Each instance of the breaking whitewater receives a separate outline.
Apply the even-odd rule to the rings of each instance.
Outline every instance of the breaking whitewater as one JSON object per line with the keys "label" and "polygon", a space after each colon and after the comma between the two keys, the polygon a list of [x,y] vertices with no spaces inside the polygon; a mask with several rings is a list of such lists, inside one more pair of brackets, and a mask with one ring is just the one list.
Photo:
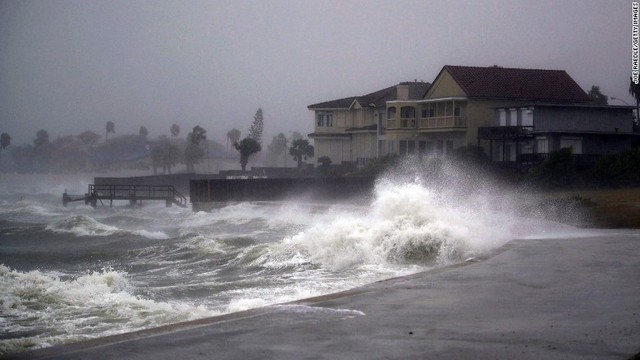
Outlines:
{"label": "breaking whitewater", "polygon": [[370,199],[334,204],[293,201],[261,203],[232,203],[209,212],[194,212],[176,207],[166,208],[163,201],[132,208],[123,203],[95,209],[78,203],[63,207],[61,197],[65,189],[72,193],[84,193],[90,180],[59,176],[0,175],[0,355],[154,327],[341,291],[377,281],[461,262],[495,248],[514,238],[531,238],[578,231],[573,227],[522,216],[518,195],[493,188],[472,175],[444,174],[451,180],[434,184],[414,173],[421,173],[416,167],[407,165],[403,175],[381,177]]}

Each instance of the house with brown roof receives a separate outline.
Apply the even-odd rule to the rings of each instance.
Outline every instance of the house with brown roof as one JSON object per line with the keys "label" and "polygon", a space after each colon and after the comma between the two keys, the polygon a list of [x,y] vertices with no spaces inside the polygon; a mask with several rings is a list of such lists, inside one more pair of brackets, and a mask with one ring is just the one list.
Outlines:
{"label": "house with brown roof", "polygon": [[430,85],[429,83],[415,81],[413,82],[405,82],[361,96],[355,96],[309,105],[308,109],[315,112],[315,121],[314,132],[308,135],[314,142],[316,159],[325,156],[329,157],[333,164],[345,164],[362,165],[372,159],[398,151],[387,142],[385,132],[387,107],[387,102],[398,100],[417,100],[423,97]]}
{"label": "house with brown roof", "polygon": [[420,100],[396,100],[387,102],[387,139],[391,142],[397,142],[398,153],[403,154],[415,153],[445,155],[460,147],[477,143],[484,147],[489,145],[489,141],[478,140],[478,128],[494,125],[494,108],[504,106],[520,107],[526,104],[541,102],[566,104],[571,103],[587,103],[591,99],[566,72],[561,70],[549,70],[506,68],[496,66],[486,67],[456,66],[447,65],[442,68],[432,85]]}
{"label": "house with brown roof", "polygon": [[481,146],[494,161],[517,162],[528,161],[532,163],[543,159],[545,154],[563,147],[571,147],[576,155],[615,153],[630,147],[632,139],[632,107],[616,106],[593,106],[587,93],[563,70],[525,69],[520,68],[457,66],[448,65],[443,67],[431,85],[427,83],[404,83],[363,96],[340,99],[308,106],[315,112],[316,130],[309,136],[315,140],[317,156],[329,156],[333,163],[356,162],[361,165],[368,159],[387,154],[419,154],[445,156],[457,148],[472,144]]}

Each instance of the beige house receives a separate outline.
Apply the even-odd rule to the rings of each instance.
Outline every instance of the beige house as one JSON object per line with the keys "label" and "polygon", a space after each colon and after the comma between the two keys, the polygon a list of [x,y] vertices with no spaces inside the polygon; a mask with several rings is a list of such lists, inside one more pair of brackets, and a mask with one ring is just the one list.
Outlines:
{"label": "beige house", "polygon": [[444,66],[422,99],[418,100],[395,100],[387,102],[387,141],[397,143],[397,154],[427,154],[444,155],[451,152],[455,149],[470,144],[479,144],[484,147],[489,143],[478,139],[478,128],[492,125],[494,121],[494,108],[499,107],[517,108],[537,102],[554,103],[585,103],[590,100],[588,96],[565,71],[551,70],[503,68],[497,66],[488,67]]}
{"label": "beige house", "polygon": [[401,100],[422,99],[430,85],[429,83],[413,81],[399,84],[366,95],[350,97],[309,105],[308,109],[314,111],[315,126],[314,132],[308,135],[314,140],[316,160],[324,156],[330,157],[332,164],[353,164],[362,165],[370,160],[389,153],[396,153],[395,143],[386,141],[385,127],[387,116],[386,106],[389,101]]}
{"label": "beige house", "polygon": [[[422,154],[445,155],[457,148],[471,144],[479,144],[488,151],[491,141],[478,137],[478,128],[494,125],[494,109],[500,107],[514,111],[537,103],[556,104],[586,104],[591,99],[564,70],[549,70],[506,68],[496,66],[486,67],[452,66],[448,65],[443,67],[432,84],[421,82],[407,82],[366,95],[329,101],[308,106],[315,114],[315,131],[308,136],[315,141],[316,159],[328,155],[333,164],[354,163],[361,165],[374,158],[388,154]],[[525,121],[528,113],[520,111]]]}

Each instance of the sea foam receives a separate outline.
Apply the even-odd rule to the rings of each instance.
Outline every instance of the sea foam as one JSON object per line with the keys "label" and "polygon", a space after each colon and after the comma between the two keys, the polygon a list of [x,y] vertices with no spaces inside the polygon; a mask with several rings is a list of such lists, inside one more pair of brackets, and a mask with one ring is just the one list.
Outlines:
{"label": "sea foam", "polygon": [[99,271],[92,271],[76,277],[53,273],[45,273],[38,271],[20,272],[0,264],[0,308],[2,312],[2,318],[11,318],[10,325],[0,321],[1,329],[7,339],[0,343],[0,354],[14,352],[24,348],[38,348],[60,343],[130,331],[219,314],[200,306],[192,305],[182,302],[177,303],[153,301],[136,294],[136,288],[129,279],[127,273],[106,268]]}

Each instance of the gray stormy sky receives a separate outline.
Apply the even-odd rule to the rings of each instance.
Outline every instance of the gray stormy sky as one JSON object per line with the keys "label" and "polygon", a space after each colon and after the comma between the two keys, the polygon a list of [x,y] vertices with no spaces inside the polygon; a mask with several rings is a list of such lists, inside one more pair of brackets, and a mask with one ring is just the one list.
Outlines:
{"label": "gray stormy sky", "polygon": [[[11,134],[14,145],[31,142],[39,128],[47,130],[52,138],[91,130],[103,136],[107,120],[116,123],[116,134],[136,133],[141,125],[148,127],[151,137],[169,133],[170,124],[180,124],[183,136],[196,124],[205,128],[210,138],[224,143],[226,132],[235,126],[245,134],[258,107],[264,108],[266,143],[278,132],[299,131],[306,134],[313,129],[313,116],[306,105],[347,96],[360,95],[408,80],[432,81],[444,64],[564,69],[586,90],[596,83],[605,94],[633,103],[627,92],[631,70],[631,1],[539,0],[515,1],[488,0],[476,1],[374,1],[287,1],[283,0],[247,1],[188,1],[0,0],[0,131]],[[614,100],[609,104],[623,104]]]}

